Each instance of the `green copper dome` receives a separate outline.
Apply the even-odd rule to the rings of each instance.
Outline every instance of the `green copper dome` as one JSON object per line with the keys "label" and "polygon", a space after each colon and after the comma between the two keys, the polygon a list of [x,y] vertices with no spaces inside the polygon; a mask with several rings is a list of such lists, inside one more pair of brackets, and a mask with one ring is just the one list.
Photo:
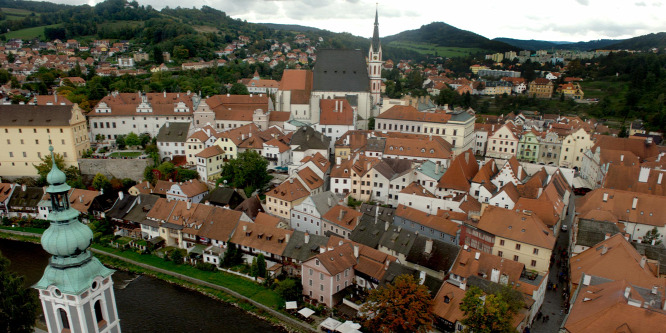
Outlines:
{"label": "green copper dome", "polygon": [[66,176],[64,172],[59,169],[56,165],[55,160],[55,156],[53,152],[54,148],[50,145],[49,150],[51,152],[52,164],[52,168],[50,172],[48,173],[47,178],[47,182],[51,185],[50,187],[54,185],[60,185],[66,183]]}
{"label": "green copper dome", "polygon": [[70,222],[58,223],[52,223],[50,227],[43,233],[41,240],[42,246],[45,251],[55,256],[65,256],[76,255],[85,251],[90,245],[93,238],[92,229],[76,220]]}

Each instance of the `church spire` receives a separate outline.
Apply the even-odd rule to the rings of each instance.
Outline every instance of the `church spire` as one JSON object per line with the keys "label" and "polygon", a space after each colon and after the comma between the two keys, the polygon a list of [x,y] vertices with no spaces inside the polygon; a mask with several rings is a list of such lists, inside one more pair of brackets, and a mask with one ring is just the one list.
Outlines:
{"label": "church spire", "polygon": [[[378,52],[380,48],[379,30],[378,25],[379,25],[378,20],[378,8],[377,9],[376,7],[376,12],[374,25],[374,29],[372,41],[372,45],[371,45],[374,52]],[[378,4],[377,3],[377,8],[378,6]]]}
{"label": "church spire", "polygon": [[78,220],[79,212],[70,206],[68,196],[71,188],[66,182],[66,174],[57,167],[52,145],[50,148],[53,167],[47,176],[48,187],[46,191],[51,197],[51,210],[48,217],[50,224],[41,237],[42,248],[52,255],[42,277],[33,287],[39,290],[45,318],[49,332],[62,332],[66,330],[73,333],[94,332],[96,327],[98,332],[121,332],[113,293],[111,276],[114,271],[102,265],[89,250],[93,237],[91,229]]}

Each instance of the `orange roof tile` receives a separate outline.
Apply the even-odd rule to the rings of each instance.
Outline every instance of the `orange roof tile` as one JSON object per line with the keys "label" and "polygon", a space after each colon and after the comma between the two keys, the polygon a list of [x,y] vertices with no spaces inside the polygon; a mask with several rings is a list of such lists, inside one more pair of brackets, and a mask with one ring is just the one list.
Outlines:
{"label": "orange roof tile", "polygon": [[496,236],[513,240],[517,242],[534,245],[540,247],[552,250],[555,244],[555,237],[553,233],[536,214],[528,214],[498,207],[492,206],[488,206],[481,217],[478,224],[478,228]]}
{"label": "orange roof tile", "polygon": [[289,241],[289,237],[293,234],[293,230],[287,230],[268,225],[248,222],[243,221],[239,221],[238,225],[230,241],[241,246],[245,246],[265,252],[281,256],[283,253]]}
{"label": "orange roof tile", "polygon": [[470,182],[479,170],[476,159],[471,149],[456,156],[438,183],[438,188],[448,189],[452,189],[460,191],[468,192],[470,188]]}
{"label": "orange roof tile", "polygon": [[623,235],[618,233],[611,237],[582,252],[569,260],[570,264],[572,284],[577,285],[581,279],[582,274],[592,275],[614,280],[624,280],[635,285],[647,288],[651,288],[656,285],[663,291],[666,284],[666,279],[659,278],[658,273],[658,264],[646,261],[641,268],[642,257],[632,245],[625,239]]}
{"label": "orange roof tile", "polygon": [[320,125],[354,125],[354,112],[349,102],[345,99],[322,99],[320,102]]}
{"label": "orange roof tile", "polygon": [[348,230],[354,230],[360,219],[363,214],[349,207],[344,206],[340,205],[336,205],[330,209],[327,213],[321,217],[328,222],[333,223]]}
{"label": "orange roof tile", "polygon": [[265,193],[266,197],[271,197],[290,202],[309,196],[310,194],[306,187],[297,179],[291,179],[284,182],[275,188]]}
{"label": "orange roof tile", "polygon": [[426,213],[416,209],[403,205],[399,205],[396,210],[395,215],[411,221],[450,235],[456,235],[460,228],[460,225],[444,217]]}
{"label": "orange roof tile", "polygon": [[222,155],[225,153],[223,149],[219,146],[218,145],[214,145],[204,149],[200,152],[195,155],[197,157],[205,158],[209,158],[218,155]]}

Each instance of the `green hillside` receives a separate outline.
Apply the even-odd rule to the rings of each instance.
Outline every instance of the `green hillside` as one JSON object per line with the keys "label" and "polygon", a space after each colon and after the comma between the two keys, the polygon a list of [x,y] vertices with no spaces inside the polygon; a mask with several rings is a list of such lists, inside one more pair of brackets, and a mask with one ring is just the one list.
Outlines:
{"label": "green hillside", "polygon": [[518,50],[518,48],[502,42],[494,41],[469,31],[462,30],[442,22],[434,22],[427,25],[423,25],[418,29],[405,31],[398,34],[386,37],[382,39],[383,43],[390,45],[395,42],[410,43],[417,43],[442,47],[448,47],[468,49],[477,49],[486,50],[490,52],[503,52],[513,50]]}
{"label": "green hillside", "polygon": [[473,54],[486,53],[490,52],[484,49],[476,48],[451,47],[445,46],[438,46],[433,44],[405,41],[394,41],[387,44],[391,47],[400,48],[417,52],[421,54],[445,57],[449,58],[458,57],[465,57]]}

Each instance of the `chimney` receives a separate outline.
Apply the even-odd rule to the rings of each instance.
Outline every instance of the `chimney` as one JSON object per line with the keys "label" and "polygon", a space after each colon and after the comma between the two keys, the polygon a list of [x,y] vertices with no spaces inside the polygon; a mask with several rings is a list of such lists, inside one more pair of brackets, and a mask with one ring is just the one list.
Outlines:
{"label": "chimney", "polygon": [[124,194],[121,190],[120,192],[119,190],[118,195],[119,200],[123,200],[124,196]]}
{"label": "chimney", "polygon": [[476,252],[475,255],[475,260],[479,260],[480,256],[480,252]]}
{"label": "chimney", "polygon": [[644,268],[646,263],[647,259],[644,255],[641,259],[640,264],[641,268]]}
{"label": "chimney", "polygon": [[610,233],[606,233],[605,236],[604,240],[606,240],[610,238],[611,236],[611,234]]}
{"label": "chimney", "polygon": [[336,158],[336,165],[340,165],[341,163],[341,158],[342,157],[338,156]]}
{"label": "chimney", "polygon": [[603,244],[601,251],[601,255],[603,255],[607,253],[608,249],[608,247],[604,245]]}
{"label": "chimney", "polygon": [[433,240],[431,239],[427,239],[425,243],[425,251],[424,249],[425,254],[431,254],[432,252],[433,244]]}
{"label": "chimney", "polygon": [[516,176],[520,181],[521,179],[521,177],[523,169],[522,165],[519,165],[518,170],[518,174]]}
{"label": "chimney", "polygon": [[[83,197],[85,196],[81,195],[79,197],[79,202],[82,203],[83,203]],[[120,193],[122,193],[121,191]]]}
{"label": "chimney", "polygon": [[608,193],[604,193],[603,196],[602,200],[604,201],[602,202],[607,202],[608,200]]}
{"label": "chimney", "polygon": [[541,187],[538,188],[538,193],[537,197],[538,199],[541,195],[543,191],[543,188]]}
{"label": "chimney", "polygon": [[622,153],[620,156],[620,160],[623,161],[624,160],[624,156]]}
{"label": "chimney", "polygon": [[27,188],[26,184],[22,184],[22,186],[21,187],[23,192],[24,192],[28,189]]}
{"label": "chimney", "polygon": [[187,210],[190,210],[192,205],[192,202],[191,201],[187,201]]}
{"label": "chimney", "polygon": [[662,183],[663,176],[663,172],[661,173],[659,173],[657,181],[657,184],[661,185]]}
{"label": "chimney", "polygon": [[169,128],[169,124],[171,123],[167,122],[166,121],[165,125],[168,129]]}
{"label": "chimney", "polygon": [[588,286],[590,285],[591,280],[591,276],[589,275],[584,274],[583,279],[583,285]]}
{"label": "chimney", "polygon": [[469,151],[466,151],[464,155],[465,161],[467,165],[469,162]]}
{"label": "chimney", "polygon": [[344,209],[340,209],[339,214],[339,221],[342,221],[343,217],[345,216],[346,212]]}
{"label": "chimney", "polygon": [[635,210],[637,208],[638,198],[639,197],[634,197],[632,203],[632,210]]}
{"label": "chimney", "polygon": [[359,247],[358,245],[354,245],[353,248],[354,253],[354,257],[357,258],[359,257]]}
{"label": "chimney", "polygon": [[426,275],[425,271],[420,271],[419,274],[419,284],[421,285],[425,282],[426,276]]}
{"label": "chimney", "polygon": [[389,228],[390,224],[387,220],[385,223],[385,230],[386,232]]}
{"label": "chimney", "polygon": [[285,234],[285,243],[288,243],[290,239],[290,234],[286,233],[288,234]]}
{"label": "chimney", "polygon": [[245,232],[247,231],[247,225],[243,225],[243,229],[242,227],[244,233]]}
{"label": "chimney", "polygon": [[371,168],[371,162],[367,162],[367,170],[370,170]]}
{"label": "chimney", "polygon": [[632,288],[628,286],[627,288],[626,286],[624,293],[624,297],[627,299],[629,299],[631,289]]}
{"label": "chimney", "polygon": [[466,291],[466,278],[465,281],[461,282],[459,288],[460,286],[460,289],[464,291],[465,289]]}
{"label": "chimney", "polygon": [[305,232],[304,237],[304,244],[308,244],[309,242],[310,237],[309,233]]}
{"label": "chimney", "polygon": [[327,200],[328,206],[331,207],[332,205],[332,199],[329,195],[327,198]]}

